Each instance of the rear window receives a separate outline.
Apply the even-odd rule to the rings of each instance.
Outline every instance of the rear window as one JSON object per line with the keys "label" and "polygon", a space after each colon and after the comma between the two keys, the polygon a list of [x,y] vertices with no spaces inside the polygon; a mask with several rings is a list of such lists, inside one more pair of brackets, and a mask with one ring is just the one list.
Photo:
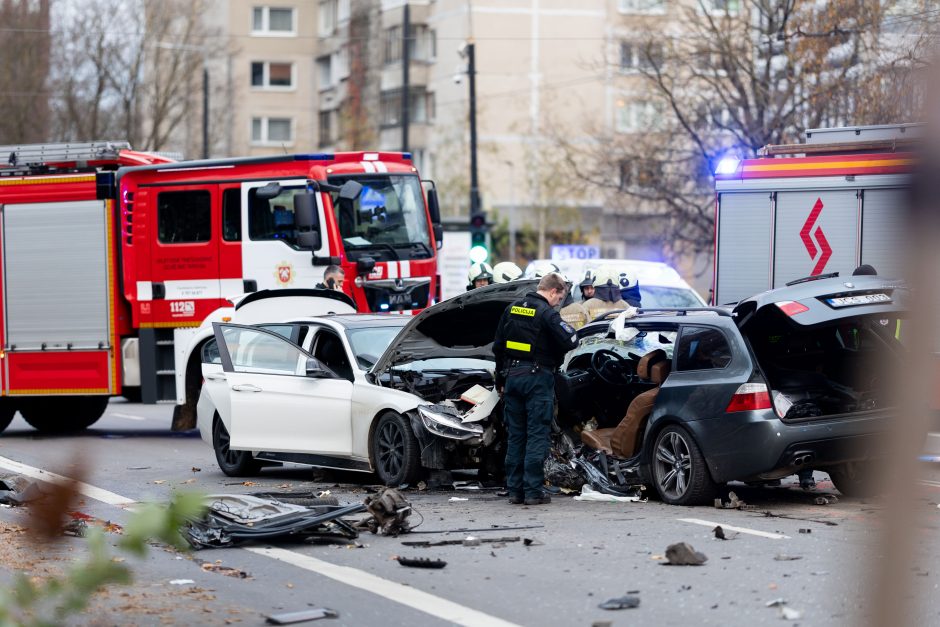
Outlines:
{"label": "rear window", "polygon": [[710,327],[686,326],[682,331],[676,350],[676,368],[680,371],[714,369],[727,367],[731,360],[731,351],[725,336],[718,330]]}

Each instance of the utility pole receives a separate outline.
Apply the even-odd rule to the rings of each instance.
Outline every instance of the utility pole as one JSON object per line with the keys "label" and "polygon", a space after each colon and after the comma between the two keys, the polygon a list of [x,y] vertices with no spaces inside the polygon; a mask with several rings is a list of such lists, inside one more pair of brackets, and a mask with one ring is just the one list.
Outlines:
{"label": "utility pole", "polygon": [[476,75],[475,58],[475,44],[471,38],[467,46],[468,64],[469,98],[470,151],[470,175],[471,179],[470,194],[470,210],[471,216],[481,213],[481,205],[479,192],[477,154],[476,94],[475,79]]}
{"label": "utility pole", "polygon": [[401,56],[402,66],[402,83],[401,94],[402,152],[409,152],[410,95],[410,79],[409,75],[410,67],[410,62],[409,45],[411,37],[410,30],[410,5],[406,1],[403,8],[403,21],[402,52]]}
{"label": "utility pole", "polygon": [[203,95],[202,126],[202,159],[209,159],[209,72],[207,63],[203,63]]}

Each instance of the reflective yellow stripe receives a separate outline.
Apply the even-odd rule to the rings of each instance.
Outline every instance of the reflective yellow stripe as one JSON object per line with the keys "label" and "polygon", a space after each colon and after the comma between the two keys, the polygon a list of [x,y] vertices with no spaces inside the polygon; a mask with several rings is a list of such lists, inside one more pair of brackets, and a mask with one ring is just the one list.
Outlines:
{"label": "reflective yellow stripe", "polygon": [[533,308],[529,308],[518,306],[511,306],[510,313],[512,314],[530,317],[534,317],[537,310]]}
{"label": "reflective yellow stripe", "polygon": [[506,343],[506,348],[509,349],[516,350],[524,352],[531,352],[531,345],[527,343],[516,342],[507,340]]}
{"label": "reflective yellow stripe", "polygon": [[899,318],[896,323],[895,339],[900,341],[901,333],[901,321]]}

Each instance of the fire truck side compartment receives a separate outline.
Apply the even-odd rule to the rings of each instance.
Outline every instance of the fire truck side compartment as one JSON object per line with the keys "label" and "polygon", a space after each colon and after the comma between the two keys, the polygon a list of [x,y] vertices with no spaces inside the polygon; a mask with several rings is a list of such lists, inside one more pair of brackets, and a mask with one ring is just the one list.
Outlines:
{"label": "fire truck side compartment", "polygon": [[719,283],[717,287],[716,302],[720,304],[738,301],[743,298],[766,290],[771,279],[772,252],[770,242],[773,233],[771,192],[752,192],[748,193],[721,193],[720,206],[717,259]]}

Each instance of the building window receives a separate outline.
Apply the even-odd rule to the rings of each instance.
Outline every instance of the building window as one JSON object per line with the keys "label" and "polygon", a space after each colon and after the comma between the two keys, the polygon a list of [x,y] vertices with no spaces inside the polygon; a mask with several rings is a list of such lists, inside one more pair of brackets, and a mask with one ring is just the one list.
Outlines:
{"label": "building window", "polygon": [[646,44],[625,41],[620,43],[620,69],[623,71],[646,70],[658,67],[662,67],[664,58],[663,47],[661,43],[651,42]]}
{"label": "building window", "polygon": [[660,130],[663,126],[663,113],[662,106],[656,103],[641,101],[633,101],[617,100],[615,112],[615,127],[618,132],[634,132],[652,130]]}
{"label": "building window", "polygon": [[334,141],[333,130],[333,125],[334,111],[319,111],[319,147],[331,145]]}
{"label": "building window", "polygon": [[271,36],[296,36],[296,31],[295,9],[263,6],[253,8],[252,17],[252,35]]}
{"label": "building window", "polygon": [[[429,93],[424,88],[414,87],[409,90],[409,119],[411,124],[422,124],[431,123],[435,116],[435,98],[433,93]],[[392,127],[401,125],[401,90],[395,90],[382,93],[380,102],[381,116],[381,127]]]}
{"label": "building window", "polygon": [[253,117],[251,127],[251,142],[254,144],[276,144],[287,143],[289,144],[293,142],[293,126],[291,118],[259,117]]}
{"label": "building window", "polygon": [[619,187],[620,191],[638,190],[647,190],[652,188],[657,178],[659,165],[656,162],[638,159],[620,160],[619,167]]}
{"label": "building window", "polygon": [[[408,42],[408,53],[410,61],[430,62],[436,59],[436,32],[424,25],[419,25],[410,26],[410,36]],[[384,64],[392,64],[401,62],[402,54],[403,26],[394,26],[385,30]]]}
{"label": "building window", "polygon": [[294,87],[294,67],[292,63],[263,62],[251,62],[251,83],[252,87],[261,88],[274,88],[289,89]]}
{"label": "building window", "polygon": [[679,371],[714,369],[725,368],[731,361],[731,353],[729,345],[722,332],[713,328],[694,326],[686,326],[682,330],[676,350],[676,366]]}
{"label": "building window", "polygon": [[226,241],[241,241],[241,193],[239,188],[225,189],[223,193],[222,226],[223,239]]}
{"label": "building window", "polygon": [[339,11],[338,0],[321,0],[319,7],[319,27],[318,31],[321,36],[328,36],[334,33],[339,20]]}
{"label": "building window", "polygon": [[665,14],[665,0],[618,0],[618,9],[620,13],[631,14]]}
{"label": "building window", "polygon": [[319,89],[322,90],[331,88],[334,84],[334,78],[332,68],[332,61],[331,56],[324,56],[316,59],[317,72]]}
{"label": "building window", "polygon": [[192,191],[163,192],[158,195],[158,235],[160,243],[169,244],[208,242],[211,236],[211,199],[209,191],[199,190]]}

